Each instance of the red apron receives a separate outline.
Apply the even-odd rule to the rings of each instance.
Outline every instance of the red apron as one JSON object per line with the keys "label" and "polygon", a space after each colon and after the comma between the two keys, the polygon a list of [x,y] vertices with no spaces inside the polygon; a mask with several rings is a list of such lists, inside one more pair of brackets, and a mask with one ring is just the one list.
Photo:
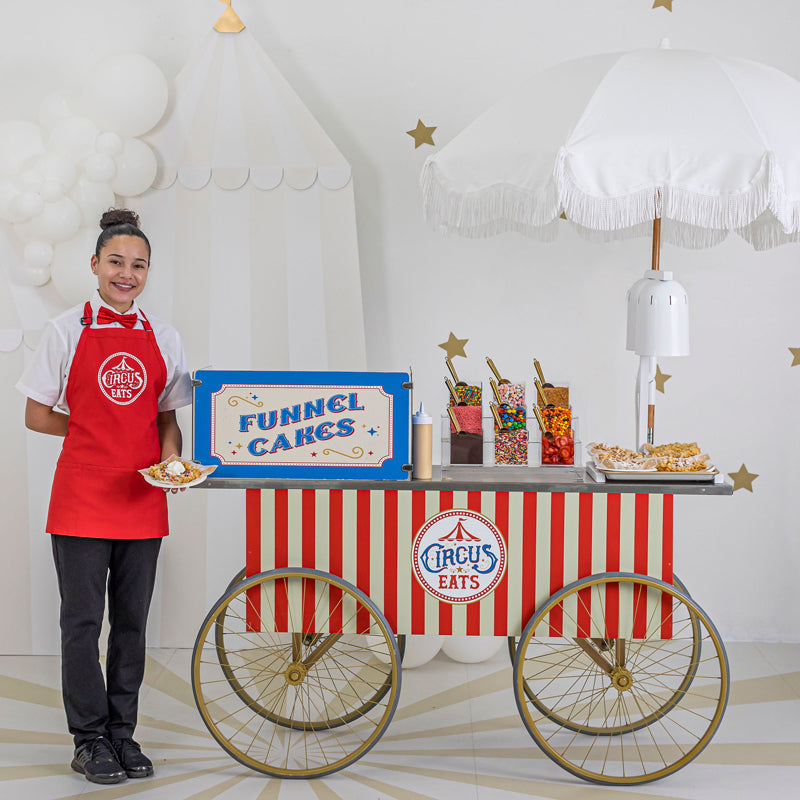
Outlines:
{"label": "red apron", "polygon": [[87,301],[82,321],[85,326],[78,341],[67,382],[66,397],[70,412],[69,426],[58,462],[53,483],[46,529],[48,533],[97,538],[132,539],[161,537],[168,534],[167,502],[164,491],[146,483],[137,470],[159,462],[161,454],[157,427],[158,399],[166,383],[166,367],[149,323],[142,313],[144,329],[127,329],[123,327],[91,328],[92,310]]}

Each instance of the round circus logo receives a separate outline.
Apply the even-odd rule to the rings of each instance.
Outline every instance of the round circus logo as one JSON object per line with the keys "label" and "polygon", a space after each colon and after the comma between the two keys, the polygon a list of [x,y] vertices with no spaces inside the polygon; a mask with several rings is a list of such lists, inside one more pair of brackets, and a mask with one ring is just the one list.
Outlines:
{"label": "round circus logo", "polygon": [[412,548],[412,565],[417,580],[427,592],[440,600],[454,604],[471,603],[484,597],[494,590],[504,575],[506,564],[506,548],[504,539],[493,523],[485,517],[471,510],[457,509],[442,512],[430,518],[416,534]]}
{"label": "round circus logo", "polygon": [[105,359],[98,371],[98,383],[104,395],[113,402],[120,405],[127,405],[135,401],[143,392],[147,384],[147,372],[142,362],[133,355],[123,352],[117,352]]}

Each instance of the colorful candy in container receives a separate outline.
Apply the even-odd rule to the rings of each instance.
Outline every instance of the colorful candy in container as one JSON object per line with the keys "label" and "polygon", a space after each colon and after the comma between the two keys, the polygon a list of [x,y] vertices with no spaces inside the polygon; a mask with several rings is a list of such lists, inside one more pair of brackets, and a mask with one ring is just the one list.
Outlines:
{"label": "colorful candy in container", "polygon": [[514,427],[504,424],[509,415],[509,411],[513,412],[518,410],[496,405],[490,405],[494,420],[494,464],[500,466],[526,466],[528,462],[528,432],[523,418],[521,426]]}
{"label": "colorful candy in container", "polygon": [[556,387],[545,382],[539,361],[533,360],[538,376],[534,381],[536,392],[534,411],[542,429],[541,446],[541,465],[574,465],[576,445],[575,440],[575,422],[569,402],[569,387]]}
{"label": "colorful candy in container", "polygon": [[459,380],[458,376],[449,357],[446,360],[446,364],[455,382],[454,393],[451,390],[449,401],[450,405],[482,406],[482,390],[480,385],[469,385]]}
{"label": "colorful candy in container", "polygon": [[497,380],[491,379],[490,383],[496,403],[490,406],[494,421],[494,464],[500,466],[526,466],[528,462],[528,447],[527,414],[525,402],[525,384],[514,384],[502,377],[491,358],[487,358],[487,362]]}
{"label": "colorful candy in container", "polygon": [[[483,464],[483,430],[481,396],[480,387],[470,386],[460,382],[449,358],[446,363],[456,383],[455,387],[449,379],[445,379],[449,394],[449,404],[447,408],[449,437],[443,439],[443,446],[448,452],[443,451],[442,465]],[[458,392],[459,388],[469,390],[477,389],[477,393],[470,391]]]}

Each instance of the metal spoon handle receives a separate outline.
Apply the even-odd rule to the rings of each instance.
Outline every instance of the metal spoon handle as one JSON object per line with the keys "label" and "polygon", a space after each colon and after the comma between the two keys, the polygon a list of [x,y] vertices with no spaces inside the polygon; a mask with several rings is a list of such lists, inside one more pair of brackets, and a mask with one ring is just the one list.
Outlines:
{"label": "metal spoon handle", "polygon": [[455,370],[451,360],[449,357],[446,357],[446,364],[454,380],[457,385],[466,385],[465,383],[461,382]]}
{"label": "metal spoon handle", "polygon": [[506,427],[503,423],[501,419],[496,405],[490,405],[491,410],[496,423],[499,429],[503,429]]}
{"label": "metal spoon handle", "polygon": [[453,400],[454,405],[458,405],[462,403],[452,383],[449,378],[445,378],[445,382],[451,396]]}
{"label": "metal spoon handle", "polygon": [[551,432],[547,430],[544,422],[538,407],[534,404],[533,410],[542,432],[543,437],[549,441],[554,441],[554,436]]}
{"label": "metal spoon handle", "polygon": [[457,433],[461,433],[462,431],[461,427],[453,411],[453,407],[449,406],[447,410],[455,431]]}

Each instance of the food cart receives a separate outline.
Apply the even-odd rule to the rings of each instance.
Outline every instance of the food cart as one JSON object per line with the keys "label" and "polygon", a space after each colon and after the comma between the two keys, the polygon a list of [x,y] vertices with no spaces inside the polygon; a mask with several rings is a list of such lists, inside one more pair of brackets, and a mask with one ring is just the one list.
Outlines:
{"label": "food cart", "polygon": [[[513,663],[512,685],[522,722],[541,749],[564,769],[586,780],[608,784],[638,784],[666,776],[694,759],[714,735],[728,702],[729,672],[724,647],[715,626],[673,573],[673,502],[683,494],[730,495],[731,484],[697,480],[602,482],[581,468],[471,467],[435,471],[432,481],[409,481],[407,468],[410,385],[407,375],[383,374],[203,373],[196,380],[194,457],[221,464],[203,485],[212,489],[246,489],[245,565],[201,624],[193,653],[192,682],[197,706],[211,734],[230,756],[258,772],[286,778],[323,776],[349,766],[374,746],[388,726],[399,700],[404,636],[411,634],[507,636]],[[345,448],[316,440],[301,418],[319,399],[353,430]],[[368,460],[369,476],[352,473],[359,465],[345,463],[359,450]],[[280,460],[275,477],[263,461],[272,447]],[[324,449],[333,450],[329,476],[317,460]],[[282,412],[290,453],[278,440]],[[304,478],[298,460],[319,472]],[[281,403],[266,398],[278,386]],[[383,478],[380,461],[396,474]]]}

